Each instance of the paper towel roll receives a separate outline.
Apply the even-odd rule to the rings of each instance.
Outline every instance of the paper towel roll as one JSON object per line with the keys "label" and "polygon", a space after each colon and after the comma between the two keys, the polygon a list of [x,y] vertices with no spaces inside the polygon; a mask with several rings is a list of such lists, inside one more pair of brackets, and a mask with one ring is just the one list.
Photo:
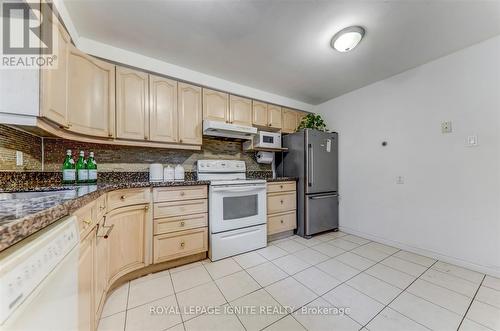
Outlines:
{"label": "paper towel roll", "polygon": [[274,158],[274,152],[267,152],[259,151],[257,154],[256,158],[258,163],[269,164],[271,164]]}

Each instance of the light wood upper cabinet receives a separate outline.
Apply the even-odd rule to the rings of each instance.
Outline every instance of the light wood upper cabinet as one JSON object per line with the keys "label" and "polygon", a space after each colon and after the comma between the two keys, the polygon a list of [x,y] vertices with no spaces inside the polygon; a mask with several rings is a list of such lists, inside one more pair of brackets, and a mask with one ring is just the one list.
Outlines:
{"label": "light wood upper cabinet", "polygon": [[268,124],[267,108],[267,104],[259,101],[254,100],[253,103],[252,114],[252,124],[258,126],[267,126]]}
{"label": "light wood upper cabinet", "polygon": [[229,122],[229,95],[226,93],[213,90],[205,88],[203,88],[203,118],[213,120],[225,122]]}
{"label": "light wood upper cabinet", "polygon": [[149,139],[149,83],[148,74],[143,72],[122,67],[116,66],[116,137],[125,139],[144,140]]}
{"label": "light wood upper cabinet", "polygon": [[202,106],[201,87],[179,82],[178,85],[178,112],[179,134],[179,143],[202,145]]}
{"label": "light wood upper cabinet", "polygon": [[229,123],[250,126],[252,125],[252,100],[238,96],[230,95],[230,114]]}
{"label": "light wood upper cabinet", "polygon": [[297,119],[297,126],[299,126],[303,118],[308,115],[308,113],[300,111],[296,111]]}
{"label": "light wood upper cabinet", "polygon": [[93,283],[93,252],[95,236],[94,230],[80,242],[80,252],[78,268],[78,330],[94,330],[94,319],[95,321],[94,310]]}
{"label": "light wood upper cabinet", "polygon": [[282,125],[282,122],[281,107],[279,106],[268,104],[268,126],[272,128],[279,129],[281,129]]}
{"label": "light wood upper cabinet", "polygon": [[68,82],[67,86],[68,96],[68,118],[67,129],[76,133],[92,136],[101,137],[114,137],[115,115],[115,66],[109,63],[94,58],[82,52],[71,46],[68,53]]}
{"label": "light wood upper cabinet", "polygon": [[285,133],[294,133],[297,127],[298,112],[295,111],[290,109],[284,108],[282,108],[282,132]]}
{"label": "light wood upper cabinet", "polygon": [[150,86],[149,90],[150,96],[150,140],[161,142],[178,142],[178,118],[177,103],[178,85],[177,81],[153,75],[150,75],[149,82]]}
{"label": "light wood upper cabinet", "polygon": [[[40,84],[41,90],[41,106],[40,110],[42,116],[64,127],[68,125],[67,91],[68,59],[68,53],[71,42],[69,35],[53,14],[47,16],[54,19],[52,27],[56,32],[57,40],[57,69],[41,69],[41,80]],[[43,30],[42,33],[48,33]]]}
{"label": "light wood upper cabinet", "polygon": [[148,211],[146,205],[137,205],[117,209],[107,214],[105,222],[106,226],[113,226],[108,238],[109,252],[108,267],[109,277],[109,281],[112,282],[128,272],[132,271],[145,266],[145,228]]}

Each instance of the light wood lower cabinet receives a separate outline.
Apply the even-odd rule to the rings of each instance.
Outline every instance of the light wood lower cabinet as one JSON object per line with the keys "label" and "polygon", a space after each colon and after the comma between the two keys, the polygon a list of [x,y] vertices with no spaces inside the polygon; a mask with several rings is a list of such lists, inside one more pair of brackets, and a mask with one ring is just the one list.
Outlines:
{"label": "light wood lower cabinet", "polygon": [[275,182],[267,184],[267,231],[268,235],[273,235],[279,233],[296,229],[297,225],[296,212],[296,182],[292,181],[287,182]]}
{"label": "light wood lower cabinet", "polygon": [[136,205],[116,209],[108,214],[105,222],[106,226],[112,226],[108,239],[109,251],[108,270],[110,283],[129,272],[145,266],[146,265],[145,256],[145,230],[147,219],[148,209],[148,205]]}
{"label": "light wood lower cabinet", "polygon": [[125,189],[113,191],[107,194],[107,210],[111,211],[117,208],[127,206],[149,203],[151,196],[149,188],[134,188],[132,189]]}
{"label": "light wood lower cabinet", "polygon": [[94,330],[95,327],[94,322],[95,321],[94,308],[93,274],[95,237],[95,232],[91,231],[80,243],[80,252],[78,268],[78,330]]}
{"label": "light wood lower cabinet", "polygon": [[104,303],[105,295],[108,285],[109,274],[108,271],[109,249],[108,241],[105,237],[108,230],[104,224],[104,217],[103,217],[96,228],[95,234],[94,265],[94,296],[95,318],[96,322],[98,322],[101,310]]}
{"label": "light wood lower cabinet", "polygon": [[153,263],[158,263],[194,254],[203,252],[208,250],[208,234],[207,227],[202,228],[164,234],[154,236],[153,257]]}

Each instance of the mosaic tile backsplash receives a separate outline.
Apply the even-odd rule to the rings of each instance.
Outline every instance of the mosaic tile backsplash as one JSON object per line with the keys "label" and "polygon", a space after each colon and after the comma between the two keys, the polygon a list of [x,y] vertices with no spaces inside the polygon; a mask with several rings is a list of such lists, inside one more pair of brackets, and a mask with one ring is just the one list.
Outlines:
{"label": "mosaic tile backsplash", "polygon": [[[71,149],[75,156],[79,150],[94,151],[100,172],[140,172],[149,171],[149,163],[176,164],[182,164],[187,172],[195,170],[195,162],[200,159],[221,159],[244,160],[249,171],[271,171],[270,165],[263,165],[256,162],[254,153],[246,153],[242,151],[242,142],[217,138],[204,137],[202,151],[197,151],[136,147],[84,143],[70,140],[47,138],[41,138],[4,125],[0,125],[0,171],[36,171],[59,172],[67,149]],[[16,166],[16,151],[23,151],[23,166]]]}

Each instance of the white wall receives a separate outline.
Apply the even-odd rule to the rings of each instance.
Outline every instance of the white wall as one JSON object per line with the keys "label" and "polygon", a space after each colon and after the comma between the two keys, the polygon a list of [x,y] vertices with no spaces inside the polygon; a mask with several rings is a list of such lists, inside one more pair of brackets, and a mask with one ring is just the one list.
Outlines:
{"label": "white wall", "polygon": [[[331,129],[339,132],[340,220],[341,229],[478,270],[500,276],[500,36],[494,38],[329,101],[317,106],[316,111],[324,116]],[[442,134],[440,126],[441,121],[452,121],[453,133]],[[477,133],[479,143],[477,147],[466,147],[466,137]],[[396,184],[396,176],[404,176],[404,184]],[[380,145],[383,140],[389,142],[385,148]]]}

